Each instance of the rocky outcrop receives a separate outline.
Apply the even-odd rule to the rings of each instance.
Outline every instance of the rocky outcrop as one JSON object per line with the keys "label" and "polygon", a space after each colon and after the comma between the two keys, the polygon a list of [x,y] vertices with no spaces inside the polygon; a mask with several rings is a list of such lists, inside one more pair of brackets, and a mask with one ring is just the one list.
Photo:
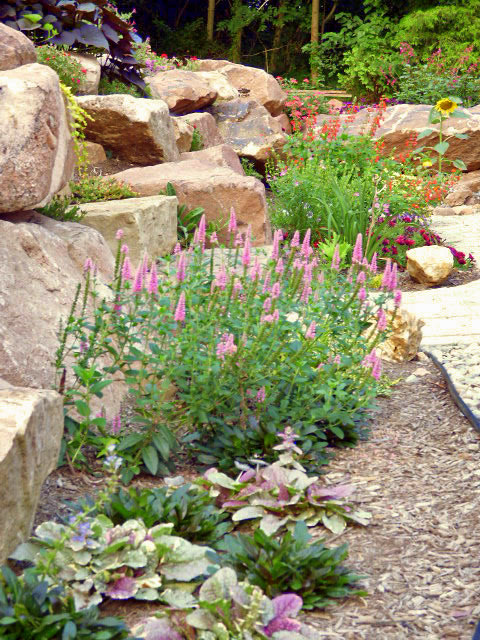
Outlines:
{"label": "rocky outcrop", "polygon": [[[386,108],[384,117],[374,135],[375,139],[382,138],[384,142],[381,152],[384,156],[399,155],[407,150],[407,142],[414,133],[419,134],[428,128],[438,132],[438,125],[431,125],[427,120],[432,106],[426,105],[411,105],[401,104]],[[469,171],[480,169],[480,112],[473,109],[463,109],[471,117],[467,119],[459,118],[449,118],[443,125],[444,137],[449,137],[449,147],[445,155],[448,160],[462,159]],[[356,114],[352,123],[350,115],[342,115],[338,116],[344,130],[353,135],[368,132],[375,114],[365,109]],[[438,143],[438,133],[432,133],[419,141],[419,145],[431,147]],[[318,128],[332,116],[322,115],[317,118]],[[453,137],[455,133],[468,135],[467,139],[460,139]]]}
{"label": "rocky outcrop", "polygon": [[54,194],[64,187],[72,176],[75,159],[72,140],[68,126],[66,110],[57,74],[47,66],[34,63],[21,66],[15,69],[0,72],[0,213],[25,209],[46,204]]}
{"label": "rocky outcrop", "polygon": [[55,469],[59,454],[61,440],[63,433],[63,406],[62,397],[54,391],[12,387],[0,391],[0,502],[3,514],[0,520],[0,564],[4,563],[11,552],[29,536],[43,483],[51,471]]}
{"label": "rocky outcrop", "polygon": [[101,65],[95,56],[86,54],[71,53],[71,57],[82,65],[82,74],[81,93],[87,95],[94,95],[98,94],[99,85],[101,76]]}
{"label": "rocky outcrop", "polygon": [[154,166],[134,168],[115,174],[113,177],[126,183],[143,196],[158,194],[170,181],[174,187],[180,204],[185,204],[189,210],[201,205],[205,210],[207,222],[222,222],[223,229],[217,234],[221,242],[228,242],[228,236],[223,223],[228,222],[231,206],[235,208],[240,231],[245,231],[250,224],[255,244],[264,244],[266,231],[266,203],[264,186],[258,179],[242,176],[228,168],[196,161],[187,161],[178,163],[171,163]]}
{"label": "rocky outcrop", "polygon": [[[55,371],[53,365],[58,344],[57,334],[61,319],[65,320],[68,316],[78,283],[82,281],[84,263],[88,257],[96,264],[99,282],[110,281],[113,275],[114,258],[103,237],[95,230],[77,223],[59,222],[33,212],[11,213],[0,220],[0,263],[2,267],[2,276],[0,280],[0,377],[15,386],[52,389]],[[105,389],[101,402],[105,407],[109,416],[116,415],[124,390],[122,383],[114,383]],[[108,295],[108,289],[101,294]]]}
{"label": "rocky outcrop", "polygon": [[233,148],[228,145],[224,144],[194,152],[182,153],[180,157],[181,161],[189,161],[194,160],[202,164],[212,164],[217,166],[221,166],[229,168],[241,176],[245,175],[242,165],[238,156]]}
{"label": "rocky outcrop", "polygon": [[232,85],[224,74],[219,71],[199,71],[195,74],[206,82],[217,95],[216,101],[231,100],[238,98],[240,94],[236,88]]}
{"label": "rocky outcrop", "polygon": [[153,97],[159,99],[164,100],[172,113],[181,115],[201,109],[213,103],[217,97],[217,92],[211,88],[209,84],[194,72],[179,70],[172,70],[170,71],[160,72],[146,79],[151,91]]}
{"label": "rocky outcrop", "polygon": [[77,102],[94,119],[88,121],[85,133],[88,140],[101,144],[120,158],[135,164],[146,165],[178,160],[179,154],[175,140],[174,130],[167,105],[163,101],[139,98],[124,94],[116,95],[84,96],[77,97]]}
{"label": "rocky outcrop", "polygon": [[34,44],[24,34],[5,25],[0,22],[0,71],[13,69],[26,64],[35,63],[37,59]]}
{"label": "rocky outcrop", "polygon": [[174,129],[177,147],[180,153],[186,152],[190,152],[194,131],[194,127],[180,117],[172,117],[172,121]]}
{"label": "rocky outcrop", "polygon": [[255,100],[239,100],[224,102],[209,107],[208,112],[214,116],[219,130],[226,143],[232,146],[239,155],[255,161],[264,162],[270,157],[273,151],[280,152],[286,141],[286,137],[282,130],[282,126],[280,122],[270,115],[268,111]]}
{"label": "rocky outcrop", "polygon": [[406,251],[407,263],[407,269],[410,276],[420,283],[431,286],[439,284],[448,278],[452,271],[454,266],[454,260],[451,251],[446,247],[432,245],[414,248]]}
{"label": "rocky outcrop", "polygon": [[81,223],[98,230],[106,241],[112,252],[116,252],[118,245],[116,234],[118,230],[122,229],[124,233],[122,241],[129,246],[129,255],[133,264],[137,265],[146,252],[151,260],[171,253],[177,241],[177,206],[178,202],[176,197],[155,195],[155,196],[85,204],[80,206],[86,214]]}
{"label": "rocky outcrop", "polygon": [[179,119],[186,122],[198,131],[202,139],[203,149],[213,146],[216,146],[224,143],[224,140],[218,129],[215,119],[210,113],[202,113],[198,112],[179,117]]}
{"label": "rocky outcrop", "polygon": [[262,105],[271,115],[276,116],[282,113],[288,95],[282,90],[279,84],[273,76],[260,69],[238,64],[228,64],[219,69],[220,73],[226,77],[230,84],[242,93]]}

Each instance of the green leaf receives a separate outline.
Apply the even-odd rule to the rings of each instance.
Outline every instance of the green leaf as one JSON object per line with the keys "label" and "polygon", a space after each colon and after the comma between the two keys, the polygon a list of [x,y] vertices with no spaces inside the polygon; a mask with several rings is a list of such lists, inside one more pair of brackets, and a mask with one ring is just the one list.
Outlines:
{"label": "green leaf", "polygon": [[434,150],[437,151],[440,155],[444,155],[447,150],[449,146],[449,144],[447,141],[443,141],[438,143],[438,144],[434,146]]}
{"label": "green leaf", "polygon": [[432,124],[436,124],[440,122],[441,120],[439,114],[433,106],[430,112],[429,111],[428,122]]}
{"label": "green leaf", "polygon": [[467,168],[464,162],[460,159],[457,159],[453,161],[453,166],[454,166],[459,169],[465,171],[467,170]]}
{"label": "green leaf", "polygon": [[170,453],[170,449],[169,445],[163,437],[160,434],[156,433],[152,437],[152,441],[157,450],[160,454],[164,460],[168,460]]}
{"label": "green leaf", "polygon": [[459,139],[467,139],[469,138],[468,134],[457,133],[453,135]]}
{"label": "green leaf", "polygon": [[66,624],[63,629],[62,636],[62,640],[73,640],[77,635],[77,628],[74,622],[70,620]]}
{"label": "green leaf", "polygon": [[176,196],[176,191],[172,183],[168,182],[165,190],[167,196]]}
{"label": "green leaf", "polygon": [[463,100],[460,97],[456,96],[448,96],[448,99],[456,103],[457,104],[463,104]]}
{"label": "green leaf", "polygon": [[134,446],[140,443],[143,439],[143,434],[139,433],[132,433],[127,436],[123,439],[121,441],[117,446],[117,451],[122,451]]}
{"label": "green leaf", "polygon": [[450,113],[450,117],[454,118],[465,119],[469,119],[470,117],[470,115],[461,110],[457,110],[451,114]]}
{"label": "green leaf", "polygon": [[322,517],[322,522],[324,526],[335,534],[339,534],[343,532],[346,527],[346,523],[344,519],[340,515],[334,514],[329,517],[325,513]]}
{"label": "green leaf", "polygon": [[90,415],[90,409],[87,403],[82,400],[79,400],[75,401],[75,406],[79,414],[84,417],[89,417]]}
{"label": "green leaf", "polygon": [[417,140],[419,140],[435,132],[433,131],[435,130],[427,128],[423,131],[417,136]]}
{"label": "green leaf", "polygon": [[145,465],[149,471],[152,475],[156,475],[158,468],[158,462],[159,464],[158,455],[156,450],[151,444],[142,450],[142,458]]}
{"label": "green leaf", "polygon": [[34,23],[37,23],[41,21],[42,20],[42,16],[37,14],[23,14],[23,16],[22,17],[27,19]]}

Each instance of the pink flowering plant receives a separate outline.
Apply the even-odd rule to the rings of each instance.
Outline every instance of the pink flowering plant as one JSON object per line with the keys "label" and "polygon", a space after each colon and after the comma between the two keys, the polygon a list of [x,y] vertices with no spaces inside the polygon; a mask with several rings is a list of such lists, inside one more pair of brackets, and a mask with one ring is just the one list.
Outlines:
{"label": "pink flowering plant", "polygon": [[[240,235],[233,210],[229,224],[229,249],[205,251],[206,227],[203,216],[190,249],[176,248],[175,254],[155,264],[145,259],[133,270],[126,247],[119,242],[115,275],[108,299],[99,300],[94,264],[86,264],[86,280],[63,331],[57,356],[57,388],[61,387],[66,357],[74,357],[73,376],[63,388],[67,407],[77,411],[69,417],[65,449],[72,464],[85,462],[88,445],[100,456],[113,441],[128,463],[123,479],[127,480],[143,469],[153,474],[169,472],[176,445],[175,429],[182,428],[191,454],[200,462],[228,469],[236,459],[246,461],[257,455],[273,462],[277,434],[290,424],[294,429],[308,465],[324,462],[326,445],[351,446],[356,442],[377,390],[381,364],[374,350],[388,332],[374,308],[382,309],[394,294],[397,276],[388,274],[372,302],[367,300],[365,279],[376,271],[376,255],[369,262],[363,255],[361,235],[355,242],[352,267],[347,274],[340,274],[338,251],[329,266],[321,265],[310,244],[309,230],[300,245],[298,232],[288,243],[277,230],[271,254],[262,258],[251,247],[250,231]],[[135,408],[127,426],[116,416],[94,415],[93,400],[120,375],[126,381]],[[364,336],[364,330],[374,322],[380,331]],[[93,312],[89,312],[89,300],[93,301]]]}

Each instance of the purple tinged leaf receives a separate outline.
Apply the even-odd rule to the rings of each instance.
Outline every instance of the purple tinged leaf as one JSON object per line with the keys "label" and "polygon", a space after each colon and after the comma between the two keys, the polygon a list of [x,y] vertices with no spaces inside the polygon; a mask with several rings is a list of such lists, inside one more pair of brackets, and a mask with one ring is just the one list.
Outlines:
{"label": "purple tinged leaf", "polygon": [[315,501],[316,497],[323,500],[336,500],[350,496],[354,492],[355,488],[350,485],[338,485],[329,487],[321,486],[316,484],[310,486],[307,491],[307,497],[309,501]]}
{"label": "purple tinged leaf", "polygon": [[240,476],[238,480],[240,482],[247,482],[254,478],[256,476],[256,472],[253,468],[248,470],[244,471]]}
{"label": "purple tinged leaf", "polygon": [[228,500],[223,503],[222,504],[222,508],[235,507],[241,507],[246,505],[245,501],[239,500]]}
{"label": "purple tinged leaf", "polygon": [[274,606],[275,617],[287,617],[289,616],[296,617],[300,611],[303,605],[303,601],[301,597],[296,594],[291,593],[287,593],[276,597],[272,600],[273,608]]}
{"label": "purple tinged leaf", "polygon": [[274,618],[264,629],[264,632],[267,637],[271,637],[275,632],[282,631],[292,631],[296,632],[301,630],[302,626],[300,622],[286,617],[282,617],[278,618]]}
{"label": "purple tinged leaf", "polygon": [[287,488],[284,484],[280,484],[279,487],[279,493],[278,497],[279,501],[289,501],[290,497],[290,494]]}
{"label": "purple tinged leaf", "polygon": [[113,599],[127,599],[133,597],[138,589],[137,583],[135,579],[130,577],[122,577],[109,586],[106,594]]}
{"label": "purple tinged leaf", "polygon": [[159,619],[149,618],[146,623],[142,632],[142,637],[146,640],[183,640],[183,637],[173,628],[168,620],[163,618]]}

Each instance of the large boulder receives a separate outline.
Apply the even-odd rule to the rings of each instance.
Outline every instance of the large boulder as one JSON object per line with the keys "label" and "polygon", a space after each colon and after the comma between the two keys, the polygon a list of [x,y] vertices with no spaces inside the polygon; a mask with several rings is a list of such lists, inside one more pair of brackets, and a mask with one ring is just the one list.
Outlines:
{"label": "large boulder", "polygon": [[180,117],[172,117],[172,121],[174,129],[176,143],[179,151],[181,153],[190,151],[193,138],[194,131],[194,127]]}
{"label": "large boulder", "polygon": [[254,100],[239,100],[222,102],[211,106],[208,110],[215,118],[218,128],[226,143],[232,146],[239,155],[255,161],[264,162],[271,156],[272,151],[281,152],[286,141],[286,136],[282,129],[282,124],[278,121],[262,106]]}
{"label": "large boulder", "polygon": [[232,85],[224,74],[219,71],[199,71],[195,74],[206,82],[217,95],[216,101],[227,100],[232,100],[238,98],[240,94],[236,88]]}
{"label": "large boulder", "polygon": [[[2,267],[2,276],[0,280],[0,378],[15,386],[51,389],[54,382],[55,370],[53,364],[59,343],[57,334],[61,319],[64,323],[68,317],[77,287],[83,278],[83,267],[87,258],[91,259],[97,267],[97,276],[100,283],[110,281],[113,276],[114,258],[105,241],[98,231],[77,223],[60,222],[33,212],[21,212],[4,215],[0,222],[0,263]],[[116,415],[125,390],[121,383],[114,383],[106,388],[101,403],[106,407],[108,417]]]}
{"label": "large boulder", "polygon": [[209,147],[205,149],[193,152],[186,153],[182,153],[180,157],[180,161],[188,161],[195,160],[203,164],[213,164],[217,166],[223,166],[231,169],[241,176],[246,175],[239,158],[235,151],[231,146],[224,144],[213,147]]}
{"label": "large boulder", "polygon": [[227,60],[205,59],[200,59],[195,62],[195,66],[196,70],[201,71],[206,71],[208,72],[213,71],[217,71],[227,66],[233,64]]}
{"label": "large boulder", "polygon": [[238,64],[229,64],[231,65],[222,66],[219,71],[226,77],[230,84],[250,99],[255,100],[268,110],[272,116],[276,116],[282,113],[288,95],[283,91],[275,78],[261,69]]}
{"label": "large boulder", "polygon": [[146,253],[152,259],[171,253],[177,241],[177,206],[178,202],[176,197],[155,195],[154,196],[85,204],[81,205],[82,211],[86,213],[82,223],[98,230],[105,239],[112,252],[115,253],[118,245],[116,234],[119,229],[123,229],[124,235],[122,241],[129,245],[129,257],[136,266]]}
{"label": "large boulder", "polygon": [[87,122],[85,133],[87,139],[101,144],[122,159],[135,164],[146,165],[178,160],[179,154],[175,140],[174,130],[167,105],[161,100],[144,99],[122,94],[77,97],[77,102],[94,119]]}
{"label": "large boulder", "polygon": [[0,391],[0,503],[2,507],[2,516],[0,520],[0,564],[4,563],[17,546],[29,537],[37,506],[42,485],[51,471],[55,469],[58,459],[63,430],[63,406],[62,397],[55,391],[12,387]]}
{"label": "large boulder", "polygon": [[436,285],[446,280],[453,270],[454,264],[453,256],[450,250],[446,247],[433,245],[410,249],[406,252],[408,272],[412,278],[421,283],[430,286]]}
{"label": "large boulder", "polygon": [[37,58],[33,42],[27,38],[24,34],[1,23],[0,24],[0,71],[14,69],[22,65],[36,62]]}
{"label": "large boulder", "polygon": [[219,145],[224,143],[224,140],[218,129],[215,119],[210,113],[202,112],[197,112],[181,116],[177,119],[184,121],[198,131],[202,139],[203,148],[205,148]]}
{"label": "large boulder", "polygon": [[0,213],[26,209],[46,204],[52,196],[66,185],[72,176],[75,160],[73,144],[69,129],[65,105],[57,74],[47,66],[33,63],[0,73]]}
{"label": "large boulder", "polygon": [[86,141],[85,145],[85,149],[87,157],[87,164],[90,166],[95,165],[102,164],[107,161],[107,157],[104,149],[102,145],[90,141]]}
{"label": "large boulder", "polygon": [[81,93],[87,95],[94,95],[98,94],[99,85],[101,76],[101,67],[100,63],[96,57],[92,55],[86,54],[72,53],[71,57],[81,64],[83,73],[81,88],[82,88]]}
{"label": "large boulder", "polygon": [[[393,154],[397,156],[411,149],[410,139],[414,133],[419,134],[428,128],[436,131],[419,141],[419,145],[432,147],[438,143],[438,125],[431,125],[428,121],[428,116],[432,107],[428,105],[413,105],[401,104],[386,108],[384,117],[374,135],[375,139],[383,138],[384,144],[380,152],[386,156]],[[459,118],[448,118],[443,125],[444,137],[448,137],[450,145],[445,155],[448,160],[462,159],[469,171],[480,169],[480,110],[470,109],[463,109],[471,117],[467,119]],[[343,129],[350,134],[355,135],[368,132],[375,116],[374,112],[365,109],[357,113],[353,121],[350,115],[334,116],[339,119]],[[317,117],[317,129],[333,117],[327,115],[321,115]],[[468,135],[467,139],[460,139],[453,137],[456,133]]]}
{"label": "large boulder", "polygon": [[192,160],[178,163],[169,163],[155,166],[132,168],[111,176],[129,185],[143,196],[153,195],[164,189],[169,181],[174,186],[180,205],[185,204],[189,210],[201,205],[205,210],[207,222],[222,222],[222,228],[218,234],[221,243],[229,241],[226,226],[232,205],[236,211],[240,231],[245,231],[251,225],[254,243],[260,245],[265,243],[266,225],[266,203],[264,185],[257,179],[240,175],[229,168],[216,166],[212,164]]}
{"label": "large boulder", "polygon": [[412,313],[401,307],[394,312],[390,308],[387,312],[387,321],[390,332],[387,339],[377,346],[377,354],[384,360],[391,362],[403,362],[412,360],[418,353],[422,339],[422,328],[425,324],[425,322]]}
{"label": "large boulder", "polygon": [[147,77],[146,80],[150,88],[153,97],[163,100],[167,103],[168,107],[172,113],[179,114],[189,113],[203,108],[213,103],[217,97],[217,92],[211,88],[209,84],[194,72],[185,70],[172,70],[170,71],[160,72],[152,76]]}

